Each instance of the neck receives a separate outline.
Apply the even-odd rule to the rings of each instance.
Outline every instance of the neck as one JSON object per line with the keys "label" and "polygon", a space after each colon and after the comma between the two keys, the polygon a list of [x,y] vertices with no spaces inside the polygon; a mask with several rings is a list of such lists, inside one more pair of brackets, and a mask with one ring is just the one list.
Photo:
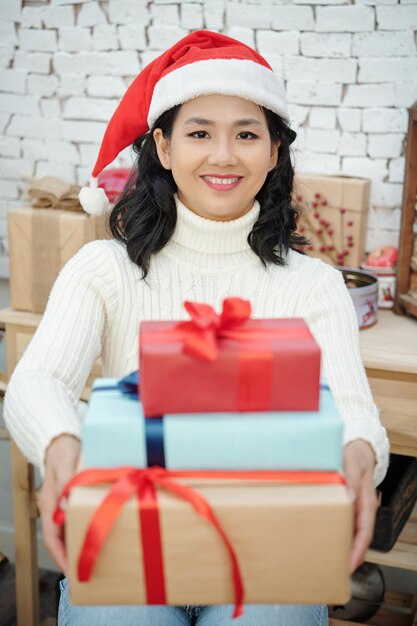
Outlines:
{"label": "neck", "polygon": [[240,217],[229,221],[220,221],[208,219],[200,216],[191,211],[176,196],[177,216],[177,221],[175,229],[170,241],[162,252],[189,264],[208,269],[226,269],[230,267],[260,261],[248,244],[248,236],[258,218],[260,207],[256,200],[250,210]]}
{"label": "neck", "polygon": [[176,196],[177,202],[189,209],[194,214],[209,220],[219,222],[224,222],[233,221],[242,217],[248,213],[254,205],[254,200],[250,204],[240,211],[238,215],[231,215],[233,216],[228,215],[222,216],[220,215],[214,218],[209,215],[210,214],[205,215],[197,212],[192,209],[190,209],[185,200],[179,194]]}

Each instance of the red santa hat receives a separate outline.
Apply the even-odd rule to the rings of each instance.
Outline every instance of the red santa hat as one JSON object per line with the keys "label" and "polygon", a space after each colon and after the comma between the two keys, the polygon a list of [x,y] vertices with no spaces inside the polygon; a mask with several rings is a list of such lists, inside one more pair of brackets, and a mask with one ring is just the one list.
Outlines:
{"label": "red santa hat", "polygon": [[83,208],[89,213],[97,215],[104,211],[109,203],[104,190],[97,187],[97,178],[101,171],[117,157],[120,152],[149,130],[161,114],[173,107],[200,96],[215,94],[240,97],[254,102],[276,113],[288,122],[288,112],[283,82],[273,71],[265,59],[252,48],[230,37],[217,33],[199,30],[183,38],[145,67],[134,80],[126,92],[107,126],[90,182],[90,187],[83,187],[79,196]]}

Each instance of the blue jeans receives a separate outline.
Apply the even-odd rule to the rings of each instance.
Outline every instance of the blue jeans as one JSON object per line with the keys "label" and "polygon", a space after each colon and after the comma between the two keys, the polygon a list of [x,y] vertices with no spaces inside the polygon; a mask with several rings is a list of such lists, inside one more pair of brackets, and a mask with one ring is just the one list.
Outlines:
{"label": "blue jeans", "polygon": [[60,584],[61,592],[58,617],[58,626],[210,626],[328,626],[328,612],[326,606],[300,605],[245,605],[244,616],[232,621],[233,605],[196,607],[152,606],[73,606],[69,600],[67,583],[64,579]]}

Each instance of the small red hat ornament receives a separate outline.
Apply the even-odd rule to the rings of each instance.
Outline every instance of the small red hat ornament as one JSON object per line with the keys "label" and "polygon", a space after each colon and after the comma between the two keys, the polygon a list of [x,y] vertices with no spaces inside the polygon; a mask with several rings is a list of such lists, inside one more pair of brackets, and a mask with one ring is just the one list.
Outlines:
{"label": "small red hat ornament", "polygon": [[200,96],[216,94],[240,97],[254,102],[269,109],[288,121],[288,110],[283,82],[273,71],[269,64],[258,52],[233,38],[214,32],[198,30],[183,38],[145,67],[134,80],[126,92],[107,126],[89,186],[81,189],[79,196],[80,202],[86,212],[95,215],[101,214],[110,204],[103,188],[97,186],[97,178],[101,171],[117,157],[120,152],[149,130],[161,114],[173,107]]}

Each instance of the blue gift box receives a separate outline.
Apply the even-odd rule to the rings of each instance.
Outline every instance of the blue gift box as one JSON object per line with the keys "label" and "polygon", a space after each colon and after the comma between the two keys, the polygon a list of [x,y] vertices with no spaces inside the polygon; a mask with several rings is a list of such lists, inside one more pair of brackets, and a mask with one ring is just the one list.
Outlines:
{"label": "blue gift box", "polygon": [[342,449],[343,423],[327,386],[322,384],[320,394],[320,408],[318,412],[299,412],[168,414],[159,418],[144,418],[142,405],[137,395],[134,375],[125,379],[97,379],[94,384],[82,427],[82,451],[83,467],[114,467],[126,465],[140,467],[159,465],[172,469],[287,470],[321,470],[340,471],[342,467]]}

